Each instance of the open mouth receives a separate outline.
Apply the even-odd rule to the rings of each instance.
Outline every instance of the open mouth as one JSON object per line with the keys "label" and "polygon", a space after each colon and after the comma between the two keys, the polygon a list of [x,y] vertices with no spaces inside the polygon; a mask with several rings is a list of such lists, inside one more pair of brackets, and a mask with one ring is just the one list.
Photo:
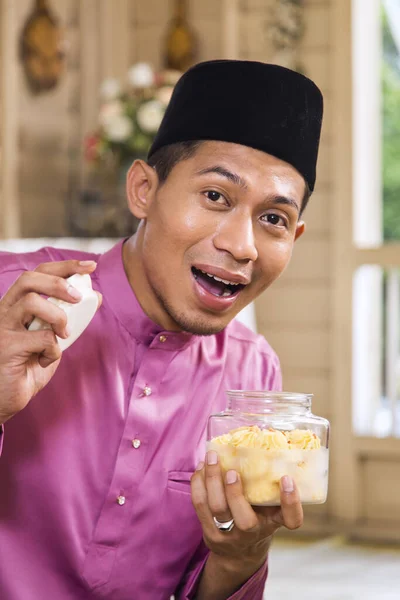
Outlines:
{"label": "open mouth", "polygon": [[246,285],[231,282],[224,280],[194,267],[191,268],[192,272],[198,284],[202,286],[207,291],[217,297],[232,297],[238,294]]}

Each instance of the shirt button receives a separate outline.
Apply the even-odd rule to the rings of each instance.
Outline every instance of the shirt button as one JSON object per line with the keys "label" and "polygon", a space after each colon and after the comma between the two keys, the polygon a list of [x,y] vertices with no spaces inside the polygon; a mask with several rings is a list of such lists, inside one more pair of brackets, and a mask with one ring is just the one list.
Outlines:
{"label": "shirt button", "polygon": [[161,343],[165,343],[167,341],[167,337],[164,335],[160,335],[159,340]]}
{"label": "shirt button", "polygon": [[121,506],[123,506],[125,504],[126,500],[127,499],[123,496],[121,495],[117,497],[117,503]]}
{"label": "shirt button", "polygon": [[143,390],[143,394],[146,396],[150,396],[152,392],[152,391],[150,387],[146,385]]}
{"label": "shirt button", "polygon": [[132,446],[136,449],[138,449],[141,445],[141,441],[139,439],[136,439],[132,440]]}

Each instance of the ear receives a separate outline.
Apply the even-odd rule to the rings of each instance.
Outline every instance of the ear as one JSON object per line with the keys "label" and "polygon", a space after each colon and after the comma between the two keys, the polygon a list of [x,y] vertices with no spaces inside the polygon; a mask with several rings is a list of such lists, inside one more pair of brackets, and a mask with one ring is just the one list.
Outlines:
{"label": "ear", "polygon": [[143,160],[135,160],[129,170],[127,176],[126,188],[129,210],[139,219],[146,219],[150,206],[156,190],[158,186],[158,177],[155,169],[151,167]]}
{"label": "ear", "polygon": [[295,236],[294,240],[296,241],[298,238],[302,236],[305,231],[306,227],[306,225],[304,221],[299,221],[297,224],[296,229]]}

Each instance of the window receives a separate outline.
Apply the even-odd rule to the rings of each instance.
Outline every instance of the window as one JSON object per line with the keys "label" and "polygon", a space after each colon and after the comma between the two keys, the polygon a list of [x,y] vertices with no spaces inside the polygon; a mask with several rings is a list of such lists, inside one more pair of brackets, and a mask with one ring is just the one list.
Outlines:
{"label": "window", "polygon": [[400,437],[400,268],[383,269],[380,265],[363,265],[355,272],[353,290],[353,430],[358,435],[372,435],[378,437],[394,436]]}
{"label": "window", "polygon": [[399,166],[400,152],[400,0],[383,0],[380,14],[382,47],[381,62],[382,132],[382,162],[381,166],[382,180],[383,215],[383,237],[384,241],[400,240],[400,170]]}
{"label": "window", "polygon": [[400,0],[353,0],[353,199],[353,234],[355,270],[353,282],[353,430],[356,435],[381,437],[390,436],[400,437],[400,247],[397,243],[400,239]]}

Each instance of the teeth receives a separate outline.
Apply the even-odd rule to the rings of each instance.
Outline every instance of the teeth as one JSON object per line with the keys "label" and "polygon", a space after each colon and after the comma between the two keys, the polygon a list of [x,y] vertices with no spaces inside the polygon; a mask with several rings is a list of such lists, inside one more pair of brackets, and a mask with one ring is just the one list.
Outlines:
{"label": "teeth", "polygon": [[[228,281],[218,277],[206,272],[202,271],[200,271],[208,276],[208,277],[213,278],[217,281],[224,283],[226,285],[240,285],[237,283]],[[223,295],[227,295],[226,294],[225,292]],[[227,294],[228,295],[230,295],[230,293]]]}

